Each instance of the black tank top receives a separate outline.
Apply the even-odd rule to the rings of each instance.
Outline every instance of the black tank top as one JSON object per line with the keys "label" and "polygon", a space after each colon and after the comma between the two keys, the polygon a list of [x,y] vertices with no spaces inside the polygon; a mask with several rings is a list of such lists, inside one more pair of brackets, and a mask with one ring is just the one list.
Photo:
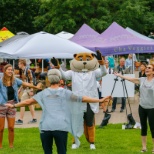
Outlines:
{"label": "black tank top", "polygon": [[12,86],[8,86],[7,89],[8,101],[10,100],[14,100],[14,90]]}

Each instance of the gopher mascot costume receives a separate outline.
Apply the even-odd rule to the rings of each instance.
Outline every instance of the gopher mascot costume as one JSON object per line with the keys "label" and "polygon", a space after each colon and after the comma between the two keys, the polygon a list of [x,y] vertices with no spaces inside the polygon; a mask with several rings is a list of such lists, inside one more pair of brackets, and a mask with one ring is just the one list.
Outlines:
{"label": "gopher mascot costume", "polygon": [[[65,71],[67,72],[63,71],[60,67],[61,74],[62,72],[62,77],[66,80],[72,80],[72,90],[74,93],[74,94],[83,96],[84,95],[91,97],[99,98],[98,97],[97,83],[96,79],[99,78],[100,78],[107,74],[106,69],[106,67],[104,65],[104,59],[103,61],[102,56],[99,51],[99,60],[98,61],[93,53],[82,53],[74,54],[74,59],[71,61],[70,66],[71,70]],[[83,115],[82,115],[84,119],[84,133],[87,140],[90,144],[90,149],[95,149],[95,119],[94,115],[99,112],[99,103],[82,103],[81,106],[81,108]],[[72,149],[75,149],[79,147],[75,142],[73,142],[72,147]]]}

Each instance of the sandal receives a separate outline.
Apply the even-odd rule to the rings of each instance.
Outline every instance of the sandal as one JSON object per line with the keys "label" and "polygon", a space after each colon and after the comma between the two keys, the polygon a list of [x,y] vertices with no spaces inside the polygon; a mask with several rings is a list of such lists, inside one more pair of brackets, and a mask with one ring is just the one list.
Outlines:
{"label": "sandal", "polygon": [[15,147],[11,146],[10,145],[10,149],[13,149]]}
{"label": "sandal", "polygon": [[141,151],[142,153],[147,152],[147,149],[142,149]]}
{"label": "sandal", "polygon": [[152,153],[154,153],[154,150],[152,150]]}

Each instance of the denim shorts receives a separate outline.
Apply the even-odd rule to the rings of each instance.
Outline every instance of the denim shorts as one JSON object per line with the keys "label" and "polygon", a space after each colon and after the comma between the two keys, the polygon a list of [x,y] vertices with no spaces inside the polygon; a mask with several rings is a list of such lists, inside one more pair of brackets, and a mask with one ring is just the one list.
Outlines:
{"label": "denim shorts", "polygon": [[[16,114],[16,108],[9,108],[3,105],[0,105],[0,118],[4,118],[7,117],[11,118],[15,118]],[[15,101],[13,100],[9,101],[6,103],[15,104]]]}

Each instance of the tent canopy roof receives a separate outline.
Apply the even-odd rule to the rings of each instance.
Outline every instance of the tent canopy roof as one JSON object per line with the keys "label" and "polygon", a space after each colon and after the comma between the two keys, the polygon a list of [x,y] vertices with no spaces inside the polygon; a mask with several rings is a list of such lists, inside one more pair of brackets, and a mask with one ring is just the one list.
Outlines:
{"label": "tent canopy roof", "polygon": [[73,34],[68,32],[62,31],[62,32],[55,34],[58,36],[64,39],[70,39],[75,35]]}
{"label": "tent canopy roof", "polygon": [[66,39],[63,39],[55,35],[50,34],[45,32],[39,32],[20,39],[17,39],[8,44],[7,45],[0,48],[0,54],[5,56],[6,55],[12,56],[12,58],[50,58],[54,57],[59,58],[73,58],[73,56],[75,53],[84,52],[91,52],[89,53],[93,52],[81,46]]}
{"label": "tent canopy roof", "polygon": [[82,45],[82,42],[90,40],[95,38],[100,35],[99,33],[94,30],[89,26],[87,24],[83,24],[81,27],[70,40],[81,45]]}
{"label": "tent canopy roof", "polygon": [[154,39],[152,39],[146,36],[139,33],[128,27],[127,26],[126,30],[137,37],[142,39],[145,40],[150,41],[154,41]]}
{"label": "tent canopy roof", "polygon": [[113,22],[105,31],[96,37],[95,38],[87,39],[81,42],[77,41],[73,41],[80,44],[81,45],[94,51],[99,50],[100,50],[103,55],[123,54],[136,53],[154,52],[154,43],[152,42],[147,41],[137,37],[129,32],[125,29],[119,25],[115,22]]}

